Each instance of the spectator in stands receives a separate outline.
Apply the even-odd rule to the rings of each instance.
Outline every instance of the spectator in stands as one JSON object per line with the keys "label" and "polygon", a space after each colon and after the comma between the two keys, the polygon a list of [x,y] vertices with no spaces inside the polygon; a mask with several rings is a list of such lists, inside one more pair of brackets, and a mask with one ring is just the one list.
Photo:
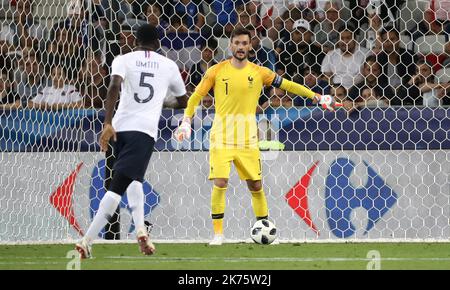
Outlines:
{"label": "spectator in stands", "polygon": [[345,27],[343,27],[340,33],[340,40],[337,44],[338,48],[328,52],[323,60],[321,70],[324,75],[329,79],[328,82],[335,85],[339,84],[348,89],[355,84],[360,82],[360,69],[370,51],[365,48],[359,46],[354,39],[353,31],[355,31],[354,26],[349,22]]}
{"label": "spectator in stands", "polygon": [[[437,7],[432,8],[430,7],[424,12],[424,17],[423,21],[419,22],[415,28],[411,30],[412,38],[415,42],[419,37],[427,35],[436,35],[443,34],[450,35],[450,29],[447,13],[445,9],[450,8],[450,5],[442,5],[443,8]],[[430,3],[431,6],[431,2],[435,2],[437,0],[431,0]],[[445,2],[449,1],[442,1],[443,3],[439,5],[441,5]]]}
{"label": "spectator in stands", "polygon": [[387,107],[388,105],[388,101],[381,95],[379,91],[375,90],[374,88],[364,87],[361,89],[361,93],[360,97],[355,100],[355,107],[357,108],[370,107]]}
{"label": "spectator in stands", "polygon": [[15,58],[14,56],[15,54],[20,52],[20,50],[13,45],[13,42],[12,35],[9,34],[9,28],[8,31],[0,31],[0,69],[6,69],[4,68],[13,69],[14,67],[14,62]]}
{"label": "spectator in stands", "polygon": [[[302,75],[297,75],[293,78],[293,82],[302,83],[314,92],[323,95],[330,93],[330,87],[328,83],[320,78],[320,67],[315,66],[309,67],[311,66],[304,66],[302,69]],[[296,96],[294,99],[294,106],[312,106],[316,104],[310,99],[305,99],[304,97]]]}
{"label": "spectator in stands", "polygon": [[[150,1],[146,0],[117,0],[118,8],[115,13],[115,19],[122,25],[128,25],[134,28],[138,24],[146,21],[146,10],[147,2],[163,2],[159,0],[154,0]],[[112,5],[111,1],[107,0],[93,0],[89,1],[93,4],[92,10],[97,10],[96,12],[100,15],[105,16],[105,12],[110,9]],[[85,1],[85,5],[87,8],[87,1]],[[98,20],[93,17],[93,21]]]}
{"label": "spectator in stands", "polygon": [[170,33],[187,33],[191,31],[193,32],[193,31],[189,29],[186,23],[186,17],[181,17],[178,15],[173,15],[170,19],[170,25],[167,30]]}
{"label": "spectator in stands", "polygon": [[[217,51],[218,44],[216,39],[210,37],[201,47],[201,52],[202,50],[201,56],[202,56],[200,61],[192,66],[189,71],[189,76],[187,84],[187,92],[192,93],[197,85],[199,84],[203,76],[208,68],[216,64],[214,57]],[[210,93],[213,94],[212,90]]]}
{"label": "spectator in stands", "polygon": [[69,85],[67,81],[67,77],[63,67],[59,66],[54,66],[51,70],[51,79],[52,83],[51,86],[47,86],[40,91],[38,93],[29,103],[28,106],[31,108],[54,110],[72,108],[80,108],[84,106],[82,98],[80,94],[73,85]]}
{"label": "spectator in stands", "polygon": [[[320,2],[324,2],[325,1],[309,0],[291,0],[290,3],[289,9],[293,9],[294,8],[299,9],[302,13],[302,19],[304,19],[308,21],[312,24],[311,27],[313,30],[315,23],[316,25],[315,20],[319,17],[318,13],[317,13],[320,7]],[[337,2],[339,0],[332,0],[333,2]],[[342,4],[341,2],[338,3]]]}
{"label": "spectator in stands", "polygon": [[377,53],[377,60],[382,67],[382,74],[387,77],[388,82],[393,88],[397,88],[399,85],[407,83],[411,77],[415,72],[415,65],[417,58],[414,52],[400,47],[400,36],[398,30],[392,27],[387,27],[382,30],[380,35],[381,45],[381,51]]}
{"label": "spectator in stands", "polygon": [[266,101],[260,106],[257,107],[257,111],[255,112],[258,114],[263,112],[268,108],[278,108],[280,107],[289,108],[294,106],[293,100],[289,93],[285,91],[278,88],[274,88],[273,93],[270,98]]}
{"label": "spectator in stands", "polygon": [[121,55],[131,52],[134,46],[135,38],[134,34],[131,27],[127,25],[123,25],[121,28],[121,31],[119,39],[119,45],[121,49]]}
{"label": "spectator in stands", "polygon": [[336,101],[341,102],[348,101],[348,99],[347,90],[342,86],[330,86],[330,94],[336,97]]}
{"label": "spectator in stands", "polygon": [[[116,21],[120,24],[129,26],[133,29],[136,29],[147,21],[146,13],[149,0],[117,0],[118,7],[114,13],[114,21]],[[100,28],[99,30],[104,33],[108,26],[109,10],[114,9],[110,0],[91,0],[91,8],[86,10],[92,11],[91,22],[94,28]],[[151,0],[152,4],[155,3],[162,2],[162,0]],[[83,0],[85,1],[84,6],[88,6],[89,1]]]}
{"label": "spectator in stands", "polygon": [[216,17],[215,24],[213,28],[213,32],[214,36],[219,37],[229,37],[237,22],[237,18],[236,7],[246,2],[246,0],[211,0],[210,8],[212,12]]}
{"label": "spectator in stands", "polygon": [[291,79],[294,75],[303,74],[302,70],[305,65],[309,67],[316,66],[320,66],[325,55],[324,54],[319,46],[312,44],[312,33],[310,23],[302,18],[294,22],[293,29],[291,36],[291,40],[286,43],[284,50],[280,54],[280,60],[277,65],[277,73],[281,75],[285,74],[288,79]]}
{"label": "spectator in stands", "polygon": [[252,19],[246,5],[241,5],[237,7],[236,6],[237,17],[237,21],[236,26],[243,27],[245,27],[249,25],[254,25],[252,26],[258,27],[258,23],[251,20],[256,18],[253,17]]}
{"label": "spectator in stands", "polygon": [[72,26],[67,27],[62,25],[58,30],[55,31],[55,40],[48,43],[47,51],[44,55],[43,53],[42,62],[45,66],[45,70],[47,74],[50,74],[50,68],[56,65],[61,65],[64,69],[70,82],[76,81],[81,65],[84,60],[84,50],[78,36],[78,31]]}
{"label": "spectator in stands", "polygon": [[259,9],[259,3],[255,1],[248,1],[248,2],[238,6],[237,7],[236,9],[238,13],[238,21],[244,28],[248,25],[252,25],[256,27],[258,31],[262,32],[263,28],[261,25],[261,20],[258,13]]}
{"label": "spectator in stands", "polygon": [[[349,7],[352,13],[352,18],[351,20],[356,27],[361,27],[367,24],[370,20],[365,16],[370,16],[366,14],[376,14],[378,19],[382,26],[394,25],[393,21],[398,20],[398,14],[406,0],[380,0],[376,1],[370,0],[349,0]],[[370,5],[372,1],[373,5]]]}
{"label": "spectator in stands", "polygon": [[147,7],[146,12],[146,21],[150,24],[156,27],[161,38],[164,34],[164,30],[169,26],[169,24],[162,16],[163,11],[161,5],[156,2],[151,4],[150,3]]}
{"label": "spectator in stands", "polygon": [[247,26],[246,28],[250,31],[251,35],[252,49],[249,53],[248,60],[256,64],[264,66],[268,68],[273,71],[275,71],[276,57],[275,53],[272,49],[262,46],[260,36],[259,34],[254,26]]}
{"label": "spectator in stands", "polygon": [[292,0],[259,0],[256,2],[260,2],[261,8],[260,15],[263,19],[265,17],[269,17],[273,20],[274,20],[278,17],[282,17],[280,16],[287,10],[293,8],[294,4]]}
{"label": "spectator in stands", "polygon": [[190,0],[172,0],[172,3],[174,6],[175,13],[181,18],[185,18],[185,24],[188,30],[196,31],[200,33],[202,28],[205,23],[204,11],[203,8],[202,1],[194,0],[196,1]]}
{"label": "spectator in stands", "polygon": [[14,13],[14,21],[9,24],[9,26],[4,26],[2,29],[4,34],[8,29],[8,35],[9,33],[12,37],[14,47],[21,48],[28,47],[33,48],[36,50],[43,50],[45,47],[42,40],[46,39],[47,30],[46,30],[45,26],[41,25],[37,19],[34,15],[34,11],[35,5],[34,1],[18,0],[16,2],[16,9]]}
{"label": "spectator in stands", "polygon": [[[189,75],[186,88],[189,93],[192,93],[197,85],[200,83],[201,79],[208,68],[216,64],[214,57],[217,51],[218,44],[215,38],[212,37],[205,42],[201,47],[202,55],[201,61],[197,63],[192,66],[189,71]],[[214,101],[213,97],[214,93],[212,89],[201,101],[203,108],[207,109],[213,107]]]}
{"label": "spectator in stands", "polygon": [[428,15],[424,15],[425,17],[442,23],[447,24],[450,19],[450,1],[446,0],[429,0],[429,3],[428,8],[426,12]]}
{"label": "spectator in stands", "polygon": [[14,77],[14,84],[16,88],[16,92],[21,100],[16,102],[16,107],[25,106],[29,100],[35,96],[47,85],[48,81],[41,65],[40,66],[41,61],[38,57],[35,51],[31,49],[24,49],[22,52],[22,59],[20,60],[19,67]]}
{"label": "spectator in stands", "polygon": [[[375,51],[380,48],[379,43],[380,33],[383,27],[383,24],[381,19],[379,15],[374,12],[376,11],[372,11],[372,13],[368,13],[368,23],[367,25],[365,24],[361,26],[360,27],[363,33],[364,37],[363,43],[362,46]],[[377,49],[374,47],[378,45]]]}
{"label": "spectator in stands", "polygon": [[[436,36],[440,35],[445,36],[445,39],[448,40],[450,36],[450,23],[445,20],[444,15],[446,15],[445,9],[447,5],[441,7],[444,8],[434,7],[433,9],[429,8],[424,14],[424,19],[411,31],[413,42],[419,42],[417,41],[420,37],[427,36]],[[434,52],[421,53],[421,51],[418,51],[418,54],[422,54],[426,59],[428,61],[434,65],[433,70],[437,71],[441,68],[448,57],[448,54],[444,53],[442,49],[442,53]],[[431,0],[432,4],[435,3],[434,5],[438,5],[441,3],[439,1],[435,1]],[[438,20],[437,16],[438,15],[444,19],[439,19]],[[440,13],[434,13],[435,10]],[[431,42],[430,45],[434,45]],[[432,38],[434,43],[434,38]]]}
{"label": "spectator in stands", "polygon": [[294,9],[288,10],[283,13],[282,18],[283,22],[283,26],[280,31],[279,33],[280,37],[275,43],[275,51],[278,55],[279,54],[285,49],[285,45],[288,41],[292,40],[291,39],[294,23],[297,20],[302,19],[302,15],[301,11],[295,8]]}
{"label": "spectator in stands", "polygon": [[294,8],[293,2],[289,0],[259,0],[260,4],[259,5],[261,23],[268,32],[267,34],[272,41],[277,41],[279,38],[279,32],[283,26],[283,21],[282,17],[283,13],[288,10]]}
{"label": "spectator in stands", "polygon": [[381,66],[377,61],[376,56],[371,55],[366,58],[365,62],[361,68],[361,72],[362,80],[358,83],[351,87],[349,91],[349,98],[352,100],[356,100],[362,96],[362,92],[364,88],[368,88],[374,91],[377,96],[382,96],[388,100],[393,100],[395,96],[395,91],[388,83],[386,77],[382,75],[382,70]]}
{"label": "spectator in stands", "polygon": [[413,105],[438,106],[441,104],[441,99],[445,97],[445,91],[450,87],[450,83],[442,84],[435,81],[435,77],[432,70],[432,64],[421,58],[417,63],[416,72],[406,84],[398,89],[398,94],[401,105]]}
{"label": "spectator in stands", "polygon": [[[218,44],[216,38],[211,38],[204,42],[200,45],[201,55],[201,59],[196,63],[192,64],[187,74],[186,83],[187,92],[192,93],[201,80],[202,77],[208,68],[215,64],[216,64],[214,57],[217,51]],[[169,96],[165,101],[164,106],[172,108],[178,108],[178,103],[175,97]],[[207,95],[202,101],[203,106],[207,108],[211,107],[213,100],[212,101],[213,90],[211,90],[210,95]]]}
{"label": "spectator in stands", "polygon": [[[126,14],[125,23],[126,23],[127,19],[135,20],[144,20],[146,19],[145,14],[145,7],[149,2],[152,3],[158,3],[160,4],[168,1],[164,0],[164,1],[160,0],[154,0],[150,1],[146,0],[127,0],[123,1],[120,1],[122,7],[128,6],[129,7],[123,9],[130,11]],[[103,0],[104,2],[108,3],[111,1],[105,0]]]}
{"label": "spectator in stands", "polygon": [[106,99],[107,88],[107,84],[109,83],[108,71],[106,67],[102,65],[102,56],[101,52],[97,51],[97,52],[88,54],[88,56],[83,63],[79,76],[79,80],[78,84],[82,95],[84,100],[84,106],[87,108],[97,108],[99,109],[104,108],[104,103]]}
{"label": "spectator in stands", "polygon": [[182,76],[186,76],[186,73],[192,65],[200,61],[201,55],[200,46],[204,44],[205,40],[199,32],[188,30],[182,19],[177,15],[173,15],[170,20],[170,25],[161,41],[161,51],[169,58],[175,61],[182,72]]}
{"label": "spectator in stands", "polygon": [[7,72],[3,71],[2,71],[0,75],[0,104],[2,105],[7,104],[11,104],[15,103],[18,99],[17,95],[13,92],[12,85],[9,77]]}
{"label": "spectator in stands", "polygon": [[[129,17],[133,18],[132,12],[133,8],[132,6],[134,2],[138,2],[134,0],[133,1],[123,0],[116,0],[118,5],[118,9],[114,12],[116,20],[121,24],[125,24],[123,22]],[[100,5],[104,13],[107,9],[112,8],[111,1],[105,0],[92,0],[96,5]],[[129,25],[131,24],[126,24]]]}
{"label": "spectator in stands", "polygon": [[335,96],[336,101],[342,103],[344,108],[346,109],[349,114],[356,108],[354,105],[353,101],[349,100],[348,96],[347,91],[344,86],[339,85],[337,86],[330,86],[330,92],[329,90],[330,95]]}
{"label": "spectator in stands", "polygon": [[[314,29],[315,41],[319,43],[322,47],[323,51],[326,53],[334,49],[339,40],[340,34],[339,32],[342,27],[345,27],[345,23],[342,19],[340,15],[340,11],[341,7],[335,2],[330,1],[326,3],[324,8],[325,14],[325,19],[321,22],[316,25]],[[355,26],[351,27],[356,30]]]}
{"label": "spectator in stands", "polygon": [[316,66],[305,66],[303,69],[302,77],[303,77],[302,83],[313,91],[317,93],[322,95],[329,94],[330,92],[330,87],[328,83],[320,78],[320,67]]}
{"label": "spectator in stands", "polygon": [[93,51],[97,51],[102,47],[102,43],[104,39],[104,36],[98,24],[90,22],[90,16],[86,9],[88,1],[82,0],[71,0],[67,2],[66,10],[67,8],[67,17],[62,21],[55,24],[51,29],[49,43],[55,42],[59,29],[65,28],[76,32],[77,41],[83,49],[83,54],[80,56],[84,56],[84,50],[89,48]]}

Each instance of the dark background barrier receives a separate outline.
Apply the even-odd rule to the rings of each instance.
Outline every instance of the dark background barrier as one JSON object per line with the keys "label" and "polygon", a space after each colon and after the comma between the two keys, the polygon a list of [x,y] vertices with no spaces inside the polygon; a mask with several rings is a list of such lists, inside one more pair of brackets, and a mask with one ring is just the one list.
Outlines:
{"label": "dark background barrier", "polygon": [[[271,109],[266,111],[264,117],[272,121],[273,128],[278,132],[278,140],[286,145],[285,150],[397,150],[450,149],[450,110],[446,108],[400,108],[385,108],[365,109],[348,114],[343,110],[334,113],[322,111],[318,108],[309,108]],[[97,142],[102,126],[105,111],[88,110],[65,110],[56,112],[31,110],[23,110],[0,111],[0,151],[5,152],[74,151],[100,151]],[[208,150],[208,135],[214,111],[199,111],[193,126],[196,130],[190,143],[178,144],[171,137],[182,115],[182,110],[164,109],[159,123],[160,135],[155,146],[158,151],[188,150]]]}

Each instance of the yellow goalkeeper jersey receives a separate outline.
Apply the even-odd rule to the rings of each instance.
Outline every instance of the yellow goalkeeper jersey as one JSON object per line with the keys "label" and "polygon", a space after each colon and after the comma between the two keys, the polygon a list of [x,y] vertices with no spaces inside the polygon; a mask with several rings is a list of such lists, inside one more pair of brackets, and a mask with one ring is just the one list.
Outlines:
{"label": "yellow goalkeeper jersey", "polygon": [[[218,149],[222,145],[235,148],[255,148],[258,141],[256,119],[256,109],[263,86],[270,86],[277,74],[267,68],[248,62],[244,68],[240,69],[236,68],[232,65],[230,60],[225,60],[209,68],[194,92],[193,96],[205,96],[211,88],[214,88],[215,107],[215,115],[210,137],[211,141],[211,147],[216,146]],[[187,108],[185,115],[191,117],[193,114],[193,108]]]}

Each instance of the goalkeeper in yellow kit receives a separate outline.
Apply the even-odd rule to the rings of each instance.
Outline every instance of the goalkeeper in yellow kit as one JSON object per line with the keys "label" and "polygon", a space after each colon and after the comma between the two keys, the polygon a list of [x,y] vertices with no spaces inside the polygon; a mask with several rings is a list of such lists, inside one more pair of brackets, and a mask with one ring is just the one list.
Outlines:
{"label": "goalkeeper in yellow kit", "polygon": [[250,32],[244,28],[236,28],[232,33],[230,39],[230,48],[232,52],[232,57],[209,68],[189,99],[182,123],[175,132],[175,137],[180,141],[191,138],[191,122],[195,108],[203,97],[207,95],[211,88],[214,88],[215,107],[215,115],[210,136],[210,171],[209,178],[214,182],[211,199],[211,207],[214,232],[214,237],[209,245],[221,245],[224,239],[223,232],[223,221],[225,209],[225,198],[231,166],[231,162],[233,162],[241,179],[246,181],[252,196],[252,206],[257,219],[268,219],[268,207],[261,181],[261,164],[257,133],[256,116],[256,109],[263,86],[273,86],[298,95],[314,99],[326,109],[332,110],[342,104],[335,102],[333,97],[328,95],[322,96],[317,94],[303,86],[282,78],[269,69],[252,63],[247,60],[248,54],[252,46]]}

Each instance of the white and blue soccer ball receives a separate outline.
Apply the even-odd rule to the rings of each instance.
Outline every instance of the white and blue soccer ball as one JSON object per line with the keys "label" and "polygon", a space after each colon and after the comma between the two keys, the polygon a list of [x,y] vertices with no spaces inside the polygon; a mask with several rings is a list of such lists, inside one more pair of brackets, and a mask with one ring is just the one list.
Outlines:
{"label": "white and blue soccer ball", "polygon": [[270,244],[275,240],[277,231],[276,227],[273,223],[266,219],[263,219],[256,221],[251,230],[251,237],[255,243],[260,244],[266,244],[264,245]]}

